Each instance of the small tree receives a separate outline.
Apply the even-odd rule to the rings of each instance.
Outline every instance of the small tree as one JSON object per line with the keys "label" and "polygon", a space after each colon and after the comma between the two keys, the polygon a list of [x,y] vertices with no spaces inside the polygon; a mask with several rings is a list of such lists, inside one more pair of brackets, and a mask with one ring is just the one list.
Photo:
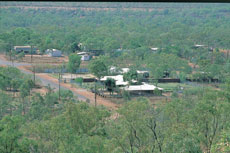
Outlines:
{"label": "small tree", "polygon": [[81,86],[82,86],[83,80],[83,78],[81,77],[78,78],[77,79],[76,77],[75,82]]}
{"label": "small tree", "polygon": [[116,81],[115,80],[111,78],[107,78],[106,82],[105,80],[105,84],[107,88],[107,89],[110,93],[110,95],[112,91],[112,94],[116,86],[116,82],[115,84]]}
{"label": "small tree", "polygon": [[22,105],[23,109],[22,107],[23,111],[23,114],[25,114],[25,98],[30,95],[30,92],[33,86],[33,81],[32,80],[29,80],[25,81],[22,85],[21,83],[20,90],[20,95],[22,99],[22,103],[23,107]]}
{"label": "small tree", "polygon": [[25,57],[25,53],[23,52],[22,52],[18,54],[17,57],[18,60],[22,61],[23,57]]}
{"label": "small tree", "polygon": [[105,62],[106,61],[102,61],[104,60],[99,58],[94,60],[90,63],[89,67],[90,69],[91,74],[92,73],[99,79],[107,74],[108,70],[107,66]]}
{"label": "small tree", "polygon": [[73,53],[69,55],[69,61],[67,67],[67,68],[71,73],[72,76],[72,73],[76,73],[76,70],[80,67],[81,61],[81,57],[78,55]]}
{"label": "small tree", "polygon": [[137,71],[133,68],[131,68],[128,72],[123,75],[123,77],[124,81],[128,81],[130,85],[132,82],[132,80],[138,80],[138,75]]}

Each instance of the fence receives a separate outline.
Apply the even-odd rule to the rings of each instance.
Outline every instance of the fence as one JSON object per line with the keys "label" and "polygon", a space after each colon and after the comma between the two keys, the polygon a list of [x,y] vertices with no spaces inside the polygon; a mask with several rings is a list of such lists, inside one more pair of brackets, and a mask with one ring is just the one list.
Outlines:
{"label": "fence", "polygon": [[[56,73],[63,72],[61,73],[66,73],[69,71],[66,69],[59,69],[52,68],[48,69],[44,69],[44,73]],[[76,74],[87,73],[90,71],[86,68],[81,68],[77,70],[76,73]]]}
{"label": "fence", "polygon": [[[162,79],[158,79],[158,83],[180,83],[180,79],[178,78],[160,78]],[[148,78],[144,78],[143,80],[142,78],[142,82],[151,82],[152,81],[153,82],[157,79]]]}

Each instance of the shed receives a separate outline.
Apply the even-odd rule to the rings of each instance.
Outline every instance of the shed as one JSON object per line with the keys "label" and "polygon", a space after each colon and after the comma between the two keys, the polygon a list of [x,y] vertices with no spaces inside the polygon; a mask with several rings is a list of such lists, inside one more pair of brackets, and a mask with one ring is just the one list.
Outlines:
{"label": "shed", "polygon": [[109,78],[114,79],[116,82],[116,86],[124,86],[128,85],[128,84],[127,80],[126,83],[123,79],[123,75],[117,75],[115,76],[105,76],[99,80],[101,81],[105,81]]}
{"label": "shed", "polygon": [[157,48],[151,48],[152,51],[157,51],[159,49]]}
{"label": "shed", "polygon": [[204,45],[197,44],[192,47],[196,49],[199,48],[207,47],[208,46]]}
{"label": "shed", "polygon": [[155,87],[157,86],[152,85],[142,82],[142,85],[132,85],[121,88],[124,89],[126,91],[128,91],[135,94],[149,93],[152,94],[157,90],[161,92],[159,93],[162,94],[163,88]]}
{"label": "shed", "polygon": [[87,52],[80,52],[76,54],[81,56],[81,60],[84,61],[89,61],[90,60],[92,56],[88,54],[90,53]]}
{"label": "shed", "polygon": [[81,58],[82,61],[89,61],[91,58],[91,56],[87,54],[86,55],[82,55]]}
{"label": "shed", "polygon": [[55,49],[47,49],[46,52],[48,55],[48,56],[53,57],[61,57],[62,55],[62,51]]}
{"label": "shed", "polygon": [[31,52],[31,50],[33,54],[36,53],[37,48],[34,46],[35,47],[31,46],[14,46],[14,50],[18,53],[23,52],[26,54],[32,53]]}
{"label": "shed", "polygon": [[89,53],[86,52],[81,52],[77,53],[77,55],[84,55]]}

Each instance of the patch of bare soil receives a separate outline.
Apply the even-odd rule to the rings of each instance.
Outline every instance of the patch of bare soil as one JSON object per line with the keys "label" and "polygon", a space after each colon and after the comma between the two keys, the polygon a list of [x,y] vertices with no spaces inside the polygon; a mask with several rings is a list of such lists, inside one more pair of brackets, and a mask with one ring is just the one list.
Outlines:
{"label": "patch of bare soil", "polygon": [[44,95],[48,92],[47,88],[43,87],[42,88],[38,88],[37,90],[37,88],[33,88],[32,91],[32,92],[37,93],[41,93],[39,94]]}
{"label": "patch of bare soil", "polygon": [[[68,62],[68,57],[65,56],[61,57],[50,57],[46,55],[32,55],[32,63],[38,64],[60,64]],[[31,63],[31,55],[25,55],[25,57],[19,62],[22,62]]]}
{"label": "patch of bare soil", "polygon": [[4,54],[0,54],[0,59],[5,60],[7,60]]}
{"label": "patch of bare soil", "polygon": [[219,51],[225,54],[226,57],[229,53],[230,55],[230,50],[220,49]]}
{"label": "patch of bare soil", "polygon": [[[83,96],[89,99],[91,104],[94,104],[95,100],[94,95],[95,97],[94,93],[93,93],[81,88],[76,88],[71,86],[71,84],[64,83],[60,83],[61,86],[66,88],[72,91],[73,92]],[[97,96],[96,99],[97,99],[96,102],[97,100],[97,105],[103,105],[111,109],[116,109],[121,105],[117,104],[116,104],[107,99],[103,98],[99,96]],[[48,75],[49,74],[43,73],[36,73],[36,75],[50,81],[56,83],[54,84],[58,84],[58,79],[55,78]],[[28,70],[29,69],[27,68],[31,66],[20,66],[17,68],[30,72],[32,71]]]}
{"label": "patch of bare soil", "polygon": [[[66,88],[72,91],[89,99],[91,104],[94,104],[94,98],[95,94],[86,90],[85,90],[81,88],[76,88],[71,86],[71,84],[64,83],[60,83],[61,86]],[[110,100],[97,96],[97,104],[99,105],[103,105],[109,108],[113,109],[117,109],[119,106],[120,105],[111,102]],[[36,75],[38,75],[38,76],[55,83],[58,84],[58,79],[52,77],[47,74],[43,73],[40,73]]]}

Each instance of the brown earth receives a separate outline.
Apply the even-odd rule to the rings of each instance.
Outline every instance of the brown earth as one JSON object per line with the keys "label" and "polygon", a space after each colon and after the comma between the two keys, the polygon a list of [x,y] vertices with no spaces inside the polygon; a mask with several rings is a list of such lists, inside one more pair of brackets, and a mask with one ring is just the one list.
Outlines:
{"label": "brown earth", "polygon": [[[60,83],[61,86],[66,88],[72,91],[73,92],[83,96],[89,99],[91,104],[94,104],[94,95],[95,97],[94,93],[93,93],[81,88],[76,88],[71,86],[71,84],[64,83]],[[107,99],[97,96],[97,105],[103,105],[109,108],[110,109],[116,109],[121,105],[117,104],[116,104],[112,102],[108,99]],[[49,74],[43,73],[37,73],[36,75],[40,77],[55,83],[58,84],[58,79],[55,78],[48,75]],[[31,66],[19,66],[18,68],[26,71],[31,72],[31,71],[27,69]]]}
{"label": "brown earth", "polygon": [[37,89],[32,89],[32,92],[37,93],[41,93],[39,94],[44,95],[49,91],[44,87]]}
{"label": "brown earth", "polygon": [[225,54],[226,57],[229,53],[230,55],[230,50],[220,49],[219,50],[219,51]]}
{"label": "brown earth", "polygon": [[[68,57],[65,56],[61,57],[50,57],[46,55],[32,55],[32,62],[38,64],[42,64],[40,63],[45,64],[47,63],[52,64],[60,64],[68,62]],[[30,63],[31,61],[31,55],[25,55],[25,57],[19,62],[23,62]]]}
{"label": "brown earth", "polygon": [[[94,104],[94,95],[95,97],[94,93],[87,91],[81,88],[76,88],[71,86],[71,84],[64,83],[60,83],[60,85],[72,91],[89,99],[91,104]],[[116,109],[120,106],[117,104],[115,104],[110,101],[107,99],[97,96],[97,104],[99,105],[103,105],[109,108],[114,109]],[[58,79],[52,77],[47,74],[43,73],[37,73],[39,74],[35,74],[38,76],[46,79],[47,80],[51,81],[57,84],[58,84]]]}

